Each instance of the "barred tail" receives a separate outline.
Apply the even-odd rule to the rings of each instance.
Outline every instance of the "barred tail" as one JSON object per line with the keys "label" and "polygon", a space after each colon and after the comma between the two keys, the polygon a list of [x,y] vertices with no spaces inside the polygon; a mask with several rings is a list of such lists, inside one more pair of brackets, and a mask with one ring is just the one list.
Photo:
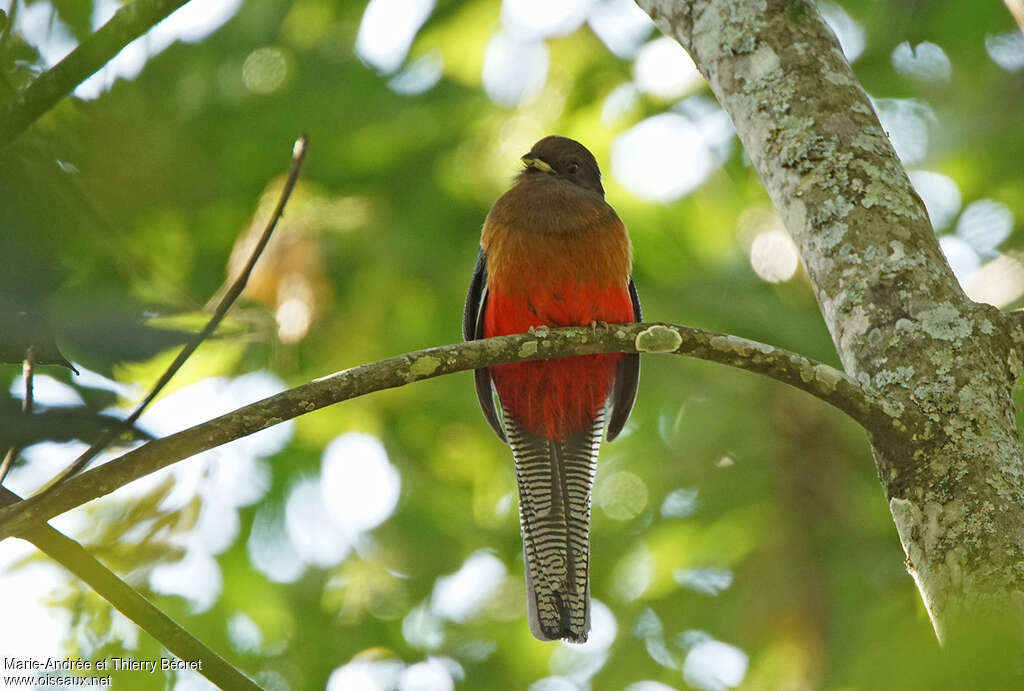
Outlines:
{"label": "barred tail", "polygon": [[530,631],[540,640],[562,639],[579,643],[586,642],[590,626],[589,579],[589,546],[591,494],[605,413],[600,413],[589,428],[560,442],[527,433],[505,410],[504,422],[515,461],[524,552]]}

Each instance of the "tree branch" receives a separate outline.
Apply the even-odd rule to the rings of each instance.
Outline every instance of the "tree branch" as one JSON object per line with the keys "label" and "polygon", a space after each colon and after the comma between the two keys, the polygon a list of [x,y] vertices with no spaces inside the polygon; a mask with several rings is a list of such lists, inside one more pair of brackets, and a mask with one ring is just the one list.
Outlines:
{"label": "tree branch", "polygon": [[1002,326],[1012,344],[1010,351],[1010,360],[1008,364],[1013,378],[1019,377],[1024,366],[1024,309],[1019,309],[1008,312],[1001,312]]}
{"label": "tree branch", "polygon": [[[189,661],[201,659],[203,663],[199,672],[220,688],[259,691],[259,686],[180,626],[87,552],[82,545],[45,524],[28,531],[21,536],[46,555],[66,568],[114,606],[119,611],[156,639],[168,650],[182,660]],[[21,501],[20,497],[4,488],[0,488],[2,500],[16,503]]]}
{"label": "tree branch", "polygon": [[993,307],[973,303],[963,294],[938,245],[925,210],[838,43],[811,0],[637,0],[659,27],[685,47],[727,113],[797,247],[845,370],[855,381],[875,389],[893,406],[925,415],[911,440],[872,436],[877,467],[907,558],[908,569],[915,578],[938,635],[983,616],[1007,619],[1018,631],[1017,649],[1024,645],[1024,462],[1013,413],[1012,386],[1021,362]]}
{"label": "tree branch", "polygon": [[213,314],[203,328],[185,345],[148,393],[121,425],[108,428],[98,439],[52,482],[50,486],[59,485],[83,469],[96,455],[110,444],[124,429],[132,427],[145,409],[163,389],[199,346],[204,341],[214,332],[244,289],[258,260],[270,239],[281,217],[297,182],[308,150],[308,137],[303,133],[293,146],[291,167],[275,208],[241,272],[220,300]]}
{"label": "tree branch", "polygon": [[[44,523],[26,532],[23,537],[77,576],[122,613],[152,635],[169,650],[183,660],[203,660],[201,673],[221,688],[259,690],[258,686],[226,661],[182,628],[84,550],[81,545]],[[200,344],[214,332],[235,301],[242,293],[257,262],[281,217],[301,171],[308,147],[308,138],[304,134],[294,143],[292,165],[276,206],[240,274],[222,297],[213,314],[203,329],[190,340],[130,415],[118,425],[110,427],[52,483],[51,487],[58,486],[80,470],[126,428],[131,428],[143,411],[155,398]],[[32,406],[32,370],[35,360],[34,345],[27,349],[24,364],[25,391],[24,412],[30,413]],[[0,484],[20,448],[14,445],[8,452],[0,468]],[[0,503],[20,504],[22,498],[0,486]]]}
{"label": "tree branch", "polygon": [[0,149],[11,143],[35,121],[67,95],[79,84],[99,69],[130,43],[189,0],[135,0],[129,4],[122,6],[108,22],[85,40],[67,56],[32,82],[29,86],[13,95],[0,106]]}
{"label": "tree branch", "polygon": [[402,386],[415,381],[503,363],[610,352],[648,352],[671,353],[713,361],[768,376],[805,391],[842,410],[869,430],[873,437],[913,434],[914,426],[926,422],[910,411],[895,408],[839,371],[792,352],[736,337],[683,326],[655,324],[622,324],[603,329],[576,327],[538,330],[532,333],[499,337],[417,351],[349,369],[313,381],[139,447],[110,462],[15,505],[0,508],[0,539],[20,535],[57,515],[110,492],[131,481],[193,455],[323,407],[380,390]]}

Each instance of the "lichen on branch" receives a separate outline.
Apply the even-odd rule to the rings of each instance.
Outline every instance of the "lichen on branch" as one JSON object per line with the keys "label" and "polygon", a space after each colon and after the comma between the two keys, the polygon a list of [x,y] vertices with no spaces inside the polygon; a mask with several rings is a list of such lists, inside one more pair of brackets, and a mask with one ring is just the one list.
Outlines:
{"label": "lichen on branch", "polygon": [[863,425],[872,436],[902,434],[919,424],[912,412],[897,409],[838,370],[795,353],[734,336],[675,325],[642,323],[612,325],[606,328],[576,327],[556,328],[437,347],[409,353],[328,375],[143,446],[25,501],[0,508],[0,539],[19,534],[72,508],[109,493],[131,481],[193,455],[317,409],[366,394],[456,372],[511,362],[613,352],[640,352],[644,349],[699,358],[751,371],[797,387],[842,410]]}
{"label": "lichen on branch", "polygon": [[[1022,319],[1001,315],[991,306],[974,303],[965,296],[942,254],[924,207],[836,39],[811,0],[637,0],[659,27],[685,47],[727,114],[797,248],[847,376],[881,396],[892,411],[924,416],[911,435],[871,435],[878,471],[914,578],[939,634],[982,612],[1024,620],[1024,461],[1013,412],[1012,386],[1021,369]],[[924,531],[916,521],[922,516],[941,529]],[[1024,626],[1018,626],[1018,639],[1024,648]]]}

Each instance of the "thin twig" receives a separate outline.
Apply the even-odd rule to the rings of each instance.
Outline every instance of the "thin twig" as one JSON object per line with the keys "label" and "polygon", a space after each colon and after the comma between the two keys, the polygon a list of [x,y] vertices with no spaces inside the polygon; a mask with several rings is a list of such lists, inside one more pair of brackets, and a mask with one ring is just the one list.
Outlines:
{"label": "thin twig", "polygon": [[23,403],[23,413],[30,414],[33,412],[34,404],[34,387],[33,383],[35,362],[36,356],[34,346],[29,346],[26,352],[26,356],[23,362],[23,379],[25,389]]}
{"label": "thin twig", "polygon": [[[180,626],[87,552],[80,543],[64,535],[45,523],[22,536],[42,552],[66,568],[114,606],[119,611],[162,644],[165,648],[184,661],[203,660],[198,671],[221,689],[242,689],[256,691],[260,688],[240,671]],[[5,501],[19,502],[21,497],[3,488],[0,495]]]}
{"label": "thin twig", "polygon": [[277,204],[265,228],[242,271],[222,298],[210,319],[201,331],[186,344],[147,395],[124,421],[122,426],[110,428],[104,433],[64,471],[48,485],[47,489],[60,484],[79,472],[125,428],[134,424],[145,409],[155,398],[202,342],[212,334],[246,286],[257,261],[265,248],[282,215],[299,176],[308,148],[308,137],[303,133],[294,144],[290,170]]}
{"label": "thin twig", "polygon": [[[793,352],[736,337],[678,325],[650,324],[623,324],[595,330],[585,326],[550,329],[545,333],[510,335],[411,352],[323,377],[132,450],[122,456],[14,506],[0,507],[0,540],[18,534],[86,502],[109,493],[134,480],[193,455],[323,407],[369,393],[451,373],[512,362],[611,352],[663,352],[705,359],[765,375],[805,391],[840,409],[868,430],[874,440],[885,438],[908,440],[930,423],[916,408],[894,409],[889,402],[838,370]],[[656,348],[644,334],[659,336]]]}
{"label": "thin twig", "polygon": [[[36,355],[34,346],[29,346],[26,350],[23,366],[24,396],[22,406],[22,413],[31,414],[34,406],[34,370]],[[22,447],[15,445],[9,448],[0,466],[0,485],[1,487],[15,459],[22,452]]]}
{"label": "thin twig", "polygon": [[106,24],[82,42],[61,61],[45,72],[24,89],[14,94],[0,105],[0,148],[5,147],[22,133],[35,121],[67,95],[78,85],[98,70],[126,46],[187,2],[189,0],[135,0],[129,4],[122,6]]}

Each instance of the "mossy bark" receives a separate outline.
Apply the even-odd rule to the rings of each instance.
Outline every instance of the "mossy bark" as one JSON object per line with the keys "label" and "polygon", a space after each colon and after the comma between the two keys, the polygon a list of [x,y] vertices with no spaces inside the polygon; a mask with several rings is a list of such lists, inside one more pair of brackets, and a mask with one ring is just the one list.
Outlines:
{"label": "mossy bark", "polygon": [[1010,319],[990,306],[971,302],[962,292],[940,250],[924,208],[832,32],[809,0],[638,0],[662,30],[684,45],[729,116],[798,249],[847,375],[882,396],[905,420],[910,434],[894,434],[892,428],[870,430],[876,464],[906,556],[907,567],[917,583],[940,639],[957,631],[960,623],[987,614],[1007,622],[1019,640],[1024,600],[1024,465],[1010,390],[1021,368],[1020,345],[1013,341]]}

